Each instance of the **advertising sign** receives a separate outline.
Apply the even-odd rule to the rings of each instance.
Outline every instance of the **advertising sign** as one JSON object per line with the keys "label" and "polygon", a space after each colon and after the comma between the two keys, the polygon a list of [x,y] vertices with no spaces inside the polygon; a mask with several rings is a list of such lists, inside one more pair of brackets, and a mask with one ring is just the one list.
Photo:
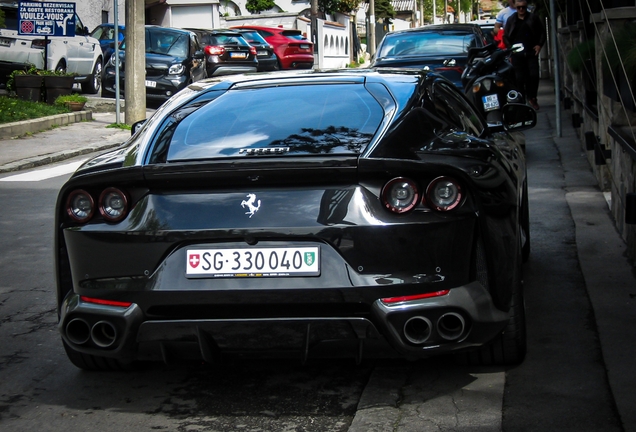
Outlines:
{"label": "advertising sign", "polygon": [[75,36],[75,3],[65,2],[48,2],[20,1],[18,4],[18,32],[20,35],[37,36],[66,36],[71,37]]}

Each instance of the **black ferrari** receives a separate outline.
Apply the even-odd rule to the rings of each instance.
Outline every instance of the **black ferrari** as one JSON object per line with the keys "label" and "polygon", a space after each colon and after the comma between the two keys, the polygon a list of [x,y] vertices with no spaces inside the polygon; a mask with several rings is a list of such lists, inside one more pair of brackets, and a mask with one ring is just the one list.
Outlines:
{"label": "black ferrari", "polygon": [[413,359],[452,353],[479,365],[520,363],[525,355],[525,328],[521,269],[529,250],[527,181],[524,152],[508,133],[534,127],[537,115],[527,105],[506,105],[502,125],[492,129],[451,82],[437,74],[420,71],[359,69],[336,71],[304,71],[221,77],[192,84],[160,107],[150,119],[136,126],[130,139],[117,149],[85,162],[60,190],[56,211],[55,246],[59,329],[68,358],[80,369],[97,370],[130,368],[141,360],[166,361],[193,359],[214,362],[229,358],[258,356],[309,358],[387,356]]}

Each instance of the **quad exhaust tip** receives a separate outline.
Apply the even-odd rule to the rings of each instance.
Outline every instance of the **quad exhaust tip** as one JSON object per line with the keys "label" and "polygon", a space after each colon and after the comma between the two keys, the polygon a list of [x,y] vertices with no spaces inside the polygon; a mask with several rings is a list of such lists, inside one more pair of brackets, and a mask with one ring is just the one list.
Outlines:
{"label": "quad exhaust tip", "polygon": [[421,344],[426,342],[432,334],[432,324],[430,320],[422,316],[415,316],[408,319],[404,325],[403,330],[405,338],[410,342],[414,344]]}
{"label": "quad exhaust tip", "polygon": [[76,345],[83,345],[91,341],[97,346],[101,348],[107,348],[112,346],[116,341],[118,333],[116,327],[111,323],[107,321],[100,321],[96,323],[91,327],[87,321],[81,318],[74,318],[67,323],[66,328],[66,335],[69,341]]}
{"label": "quad exhaust tip", "polygon": [[89,324],[84,319],[76,318],[69,321],[66,326],[66,334],[70,342],[77,345],[81,345],[89,342],[91,330]]}
{"label": "quad exhaust tip", "polygon": [[452,341],[456,340],[460,338],[464,332],[465,328],[465,321],[463,317],[459,314],[454,312],[444,313],[438,320],[437,323],[437,328],[439,335],[443,338],[447,340]]}
{"label": "quad exhaust tip", "polygon": [[115,343],[117,336],[117,331],[114,325],[107,321],[99,321],[92,327],[90,332],[93,343],[99,347],[103,348],[107,348],[111,346]]}
{"label": "quad exhaust tip", "polygon": [[447,341],[455,341],[461,338],[465,334],[466,326],[466,322],[461,314],[453,312],[448,312],[440,316],[435,325],[427,318],[423,316],[413,316],[406,321],[403,327],[403,334],[407,341],[416,345],[421,345],[428,341],[433,333],[433,330],[436,329],[438,336]]}

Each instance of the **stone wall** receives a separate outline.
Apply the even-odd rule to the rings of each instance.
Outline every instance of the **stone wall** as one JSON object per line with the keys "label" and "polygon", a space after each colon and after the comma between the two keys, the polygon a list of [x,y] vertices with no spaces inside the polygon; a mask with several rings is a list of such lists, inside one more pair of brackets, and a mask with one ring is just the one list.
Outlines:
{"label": "stone wall", "polygon": [[[636,7],[608,9],[603,13],[592,15],[591,20],[595,26],[595,60],[584,71],[577,73],[572,72],[565,58],[569,52],[586,39],[582,24],[559,29],[558,40],[561,56],[560,63],[563,79],[563,104],[571,115],[571,120],[579,135],[582,149],[585,153],[601,188],[605,192],[610,192],[610,208],[616,223],[616,228],[627,244],[627,253],[633,264],[636,262],[636,224],[629,224],[625,219],[627,196],[636,192],[636,112],[627,109],[623,103],[605,95],[605,85],[612,85],[614,79],[604,71],[602,60],[605,56],[605,43],[618,27],[626,23],[636,26]],[[595,90],[594,98],[589,97],[591,89]]]}

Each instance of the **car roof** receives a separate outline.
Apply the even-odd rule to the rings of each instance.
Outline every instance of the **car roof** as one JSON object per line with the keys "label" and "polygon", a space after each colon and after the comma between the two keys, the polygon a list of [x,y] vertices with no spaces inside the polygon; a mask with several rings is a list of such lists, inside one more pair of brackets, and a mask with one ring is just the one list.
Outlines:
{"label": "car roof", "polygon": [[184,28],[184,30],[187,30],[195,32],[202,32],[213,35],[231,35],[240,36],[240,33],[235,30],[231,29],[210,29],[190,28]]}
{"label": "car roof", "polygon": [[189,34],[194,32],[191,31],[186,29],[169,27],[165,27],[154,25],[145,25],[145,29],[150,30],[164,30],[172,32],[184,33]]}
{"label": "car roof", "polygon": [[281,31],[299,31],[300,33],[300,30],[281,27],[270,27],[266,26],[250,25],[242,25],[238,26],[234,26],[230,28],[233,29],[238,29],[242,28],[247,29],[252,29],[263,30],[280,32]]}
{"label": "car roof", "polygon": [[479,25],[468,23],[460,23],[458,24],[437,24],[429,25],[401,30],[393,31],[387,34],[414,33],[422,32],[439,31],[463,31],[479,33],[480,29]]}

